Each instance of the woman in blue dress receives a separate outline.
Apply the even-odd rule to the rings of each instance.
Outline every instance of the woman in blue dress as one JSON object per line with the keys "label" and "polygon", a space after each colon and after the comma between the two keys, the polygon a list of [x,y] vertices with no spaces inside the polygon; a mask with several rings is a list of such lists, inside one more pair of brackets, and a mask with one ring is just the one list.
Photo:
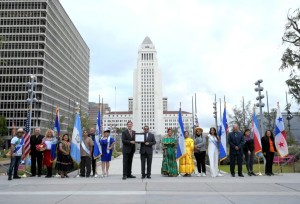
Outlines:
{"label": "woman in blue dress", "polygon": [[102,164],[101,162],[102,170],[102,176],[108,176],[108,172],[112,155],[113,149],[114,143],[115,145],[115,140],[110,135],[110,130],[108,129],[107,128],[104,132],[104,136],[100,138],[101,151],[102,153],[101,158]]}

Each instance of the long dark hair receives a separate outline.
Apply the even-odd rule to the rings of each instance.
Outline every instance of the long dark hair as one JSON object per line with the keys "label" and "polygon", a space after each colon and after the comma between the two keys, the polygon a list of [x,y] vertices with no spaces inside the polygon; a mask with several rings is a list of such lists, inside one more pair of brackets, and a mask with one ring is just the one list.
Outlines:
{"label": "long dark hair", "polygon": [[265,135],[263,136],[267,137],[267,132],[269,131],[271,134],[270,138],[273,140],[274,140],[274,135],[272,131],[270,130],[266,130]]}
{"label": "long dark hair", "polygon": [[211,131],[212,133],[212,128],[215,132],[215,134],[213,135],[217,136],[217,132],[215,127],[211,127],[209,133],[210,134],[212,135]]}
{"label": "long dark hair", "polygon": [[64,140],[64,136],[67,135],[68,136],[68,140],[66,141],[70,142],[69,134],[67,133],[63,134],[63,135],[61,139],[63,142]]}

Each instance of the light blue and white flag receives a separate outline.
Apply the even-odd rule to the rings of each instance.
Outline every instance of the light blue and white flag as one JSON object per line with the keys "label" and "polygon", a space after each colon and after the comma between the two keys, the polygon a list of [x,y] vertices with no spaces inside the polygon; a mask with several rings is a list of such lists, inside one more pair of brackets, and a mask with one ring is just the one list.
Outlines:
{"label": "light blue and white flag", "polygon": [[100,157],[102,153],[101,150],[100,142],[101,128],[101,114],[99,110],[98,113],[96,124],[96,130],[95,134],[94,147],[94,159],[96,159]]}
{"label": "light blue and white flag", "polygon": [[75,162],[79,164],[81,159],[80,152],[80,144],[82,140],[81,119],[80,121],[80,118],[79,113],[76,113],[75,118],[74,126],[73,131],[71,145],[71,156]]}
{"label": "light blue and white flag", "polygon": [[178,140],[177,151],[176,158],[179,159],[186,154],[185,140],[184,135],[184,127],[182,119],[181,108],[179,109],[178,118],[178,126],[179,124],[177,135],[178,133]]}
{"label": "light blue and white flag", "polygon": [[227,140],[226,136],[228,131],[227,121],[226,114],[226,104],[224,104],[224,109],[223,116],[219,130],[219,132],[218,134],[220,138],[220,153],[219,157],[220,161],[226,159],[227,155]]}

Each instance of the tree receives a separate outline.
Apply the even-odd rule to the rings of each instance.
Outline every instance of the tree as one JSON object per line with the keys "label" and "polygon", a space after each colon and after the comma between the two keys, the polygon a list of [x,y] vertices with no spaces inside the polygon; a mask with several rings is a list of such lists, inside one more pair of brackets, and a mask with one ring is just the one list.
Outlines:
{"label": "tree", "polygon": [[0,116],[0,136],[6,136],[8,135],[8,131],[6,118],[1,115]]}
{"label": "tree", "polygon": [[248,101],[245,106],[243,112],[243,101],[241,101],[241,103],[239,107],[237,106],[234,107],[232,111],[233,111],[233,114],[228,114],[229,118],[229,125],[233,125],[234,123],[238,124],[241,130],[243,130],[247,128],[250,128],[252,120],[252,111],[251,106],[252,108],[251,101]]}
{"label": "tree", "polygon": [[299,29],[300,21],[300,10],[299,8],[295,10],[292,14],[288,13],[287,18],[287,23],[285,27],[285,32],[282,38],[282,42],[288,46],[283,54],[282,59],[281,57],[282,64],[280,68],[280,70],[284,70],[289,69],[290,71],[290,77],[286,82],[287,85],[289,89],[289,95],[290,93],[299,105],[300,103],[300,79],[299,75],[300,67],[300,27]]}

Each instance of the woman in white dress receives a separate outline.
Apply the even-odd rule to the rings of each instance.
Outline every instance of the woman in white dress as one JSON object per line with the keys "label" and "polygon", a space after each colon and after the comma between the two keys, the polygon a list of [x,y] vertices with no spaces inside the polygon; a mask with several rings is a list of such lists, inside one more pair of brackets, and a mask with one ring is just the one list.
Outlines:
{"label": "woman in white dress", "polygon": [[208,153],[210,165],[210,171],[211,177],[215,177],[220,176],[222,175],[218,174],[218,154],[219,156],[218,145],[220,140],[218,135],[217,134],[216,129],[213,127],[211,127],[209,132],[208,139]]}

